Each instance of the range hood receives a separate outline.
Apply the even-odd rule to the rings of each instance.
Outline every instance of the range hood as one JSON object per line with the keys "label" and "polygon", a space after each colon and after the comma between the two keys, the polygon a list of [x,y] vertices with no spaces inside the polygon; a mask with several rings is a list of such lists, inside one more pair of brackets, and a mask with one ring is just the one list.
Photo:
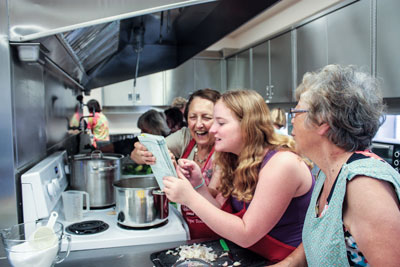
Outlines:
{"label": "range hood", "polygon": [[280,0],[255,0],[251,1],[235,0],[144,0],[35,0],[9,0],[9,41],[18,45],[29,43],[35,43],[46,48],[44,53],[47,59],[59,67],[86,91],[118,82],[174,68],[201,52]]}

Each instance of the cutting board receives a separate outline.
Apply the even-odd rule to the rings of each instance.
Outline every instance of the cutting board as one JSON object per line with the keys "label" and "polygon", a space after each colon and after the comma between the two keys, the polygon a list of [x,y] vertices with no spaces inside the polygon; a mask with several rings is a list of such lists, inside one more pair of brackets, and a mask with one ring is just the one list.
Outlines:
{"label": "cutting board", "polygon": [[[265,266],[271,264],[266,259],[251,251],[247,249],[241,247],[227,240],[226,241],[228,246],[233,257],[234,261],[237,261],[241,263],[240,267],[256,267]],[[167,251],[171,250],[175,252],[175,248],[168,249],[150,254],[150,258],[153,263],[155,267],[170,267],[174,265],[180,256],[178,255],[167,254]],[[207,246],[212,248],[214,253],[216,253],[218,256],[224,253],[223,249],[220,244],[219,239],[210,241],[202,242],[196,242],[196,244],[203,244]],[[211,262],[212,266],[221,266],[226,262],[232,267],[233,261],[227,256],[222,257],[218,257],[215,261]]]}

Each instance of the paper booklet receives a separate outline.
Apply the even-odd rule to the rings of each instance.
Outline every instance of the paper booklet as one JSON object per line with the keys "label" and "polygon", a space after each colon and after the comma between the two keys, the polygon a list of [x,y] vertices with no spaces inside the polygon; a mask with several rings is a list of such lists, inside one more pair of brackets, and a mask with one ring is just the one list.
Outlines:
{"label": "paper booklet", "polygon": [[154,165],[150,165],[159,186],[162,191],[164,187],[163,182],[163,177],[168,176],[172,176],[177,177],[176,171],[171,159],[166,142],[164,137],[159,135],[145,134],[140,134],[138,137],[139,141],[153,154],[156,159],[156,163]]}

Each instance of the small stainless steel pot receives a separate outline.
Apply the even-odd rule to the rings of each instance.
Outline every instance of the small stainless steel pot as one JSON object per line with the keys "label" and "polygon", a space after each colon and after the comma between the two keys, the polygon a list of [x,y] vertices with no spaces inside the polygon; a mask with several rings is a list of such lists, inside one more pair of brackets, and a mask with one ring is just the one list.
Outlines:
{"label": "small stainless steel pot", "polygon": [[71,189],[85,191],[90,195],[90,208],[99,208],[111,206],[115,204],[115,194],[113,186],[114,182],[120,179],[121,175],[121,160],[124,156],[119,154],[103,153],[100,151],[95,151],[91,154],[80,154],[72,156],[71,162],[72,168],[70,186],[71,184]]}
{"label": "small stainless steel pot", "polygon": [[124,179],[114,182],[114,184],[116,195],[116,210],[118,223],[124,226],[137,228],[150,227],[166,222],[169,212],[168,201],[164,192],[160,190],[155,178],[153,177],[140,177]]}

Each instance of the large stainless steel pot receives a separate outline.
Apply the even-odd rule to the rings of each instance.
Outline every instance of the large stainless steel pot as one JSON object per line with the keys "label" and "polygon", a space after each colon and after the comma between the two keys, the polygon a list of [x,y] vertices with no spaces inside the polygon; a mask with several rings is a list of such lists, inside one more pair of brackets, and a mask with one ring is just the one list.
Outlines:
{"label": "large stainless steel pot", "polygon": [[169,212],[168,201],[164,192],[160,190],[155,178],[154,177],[140,177],[124,179],[114,182],[114,185],[116,193],[116,210],[118,223],[124,226],[131,227],[151,227],[166,222]]}
{"label": "large stainless steel pot", "polygon": [[72,156],[71,161],[72,170],[71,173],[71,179],[70,183],[71,189],[86,191],[90,197],[90,208],[99,208],[111,206],[115,204],[115,194],[113,186],[114,182],[120,179],[121,175],[121,160],[124,156],[119,154],[103,153],[100,151],[95,151],[90,154],[80,154]]}

